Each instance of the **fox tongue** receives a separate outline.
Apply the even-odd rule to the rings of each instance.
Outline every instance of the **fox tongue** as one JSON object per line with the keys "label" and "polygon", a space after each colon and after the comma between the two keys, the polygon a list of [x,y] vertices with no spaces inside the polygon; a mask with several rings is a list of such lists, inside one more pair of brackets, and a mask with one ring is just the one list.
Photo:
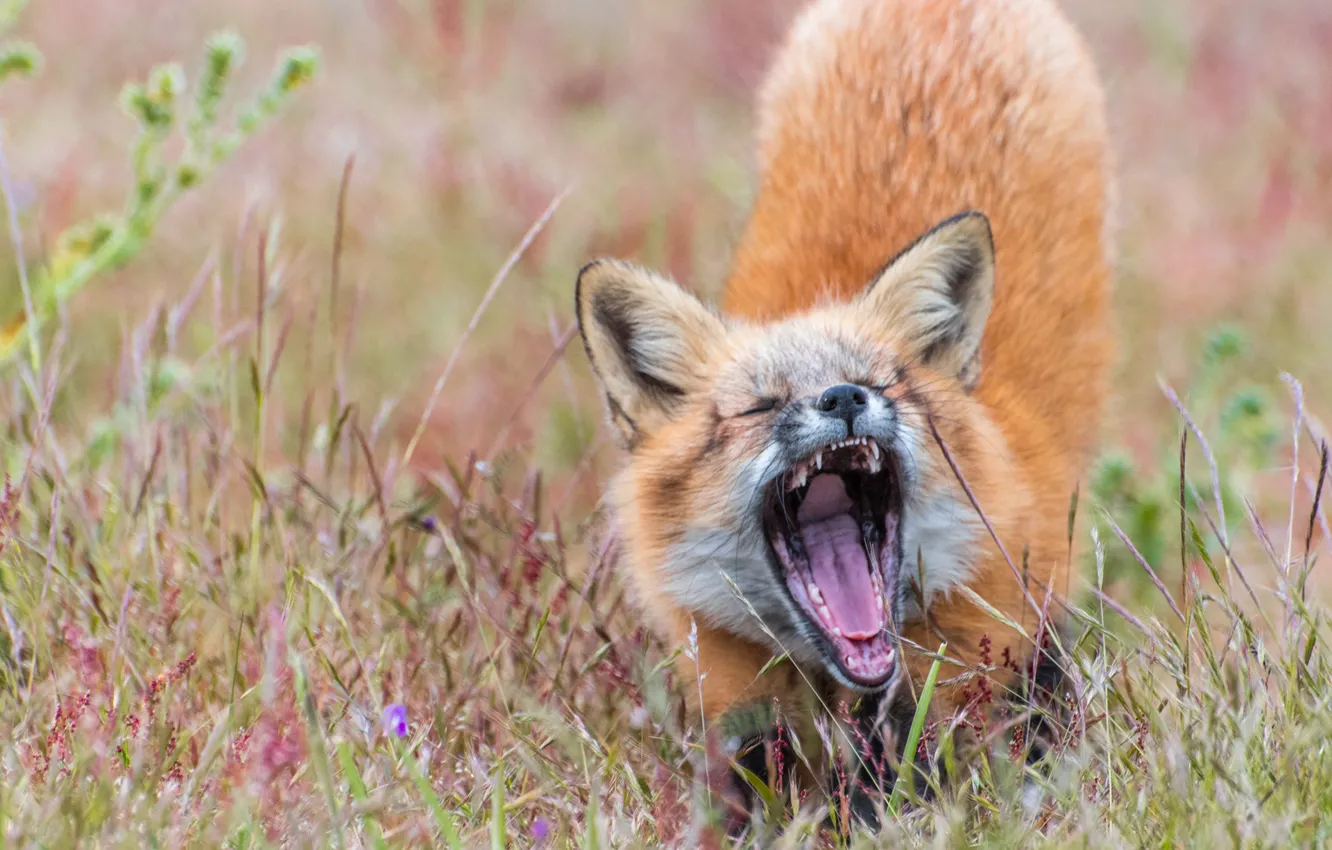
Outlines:
{"label": "fox tongue", "polygon": [[878,634],[884,626],[884,613],[871,582],[870,567],[858,523],[849,512],[852,506],[840,476],[824,474],[814,478],[797,514],[801,536],[813,579],[818,587],[833,624],[848,638],[862,640]]}

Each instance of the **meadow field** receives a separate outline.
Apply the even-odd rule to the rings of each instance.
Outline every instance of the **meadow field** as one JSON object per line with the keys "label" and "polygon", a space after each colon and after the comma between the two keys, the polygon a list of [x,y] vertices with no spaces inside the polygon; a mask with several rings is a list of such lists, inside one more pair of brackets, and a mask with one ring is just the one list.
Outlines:
{"label": "meadow field", "polygon": [[[753,91],[799,0],[214,0],[0,0],[0,451],[0,840],[8,847],[590,847],[718,846],[689,775],[704,740],[682,726],[680,689],[621,586],[598,498],[618,459],[573,322],[573,279],[585,259],[608,253],[660,268],[707,297],[716,294],[753,193]],[[1063,4],[1091,43],[1108,90],[1120,188],[1116,306],[1120,354],[1101,458],[1080,489],[1075,522],[1083,586],[1069,604],[1073,717],[1038,811],[1024,810],[1006,743],[934,802],[895,806],[879,837],[794,812],[800,788],[766,789],[774,833],[753,837],[761,846],[1318,846],[1332,839],[1332,651],[1327,417],[1332,416],[1332,5],[1323,0],[1068,0]]]}

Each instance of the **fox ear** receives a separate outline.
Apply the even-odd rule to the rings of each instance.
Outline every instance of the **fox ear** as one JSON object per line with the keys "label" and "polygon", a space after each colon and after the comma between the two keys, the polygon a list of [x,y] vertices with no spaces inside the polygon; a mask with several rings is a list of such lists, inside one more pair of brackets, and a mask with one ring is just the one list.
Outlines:
{"label": "fox ear", "polygon": [[972,210],[942,221],[899,254],[879,275],[861,297],[862,306],[896,336],[900,335],[908,349],[906,354],[942,372],[956,377],[969,392],[980,377],[980,344],[993,301],[995,278],[994,246],[988,217]]}
{"label": "fox ear", "polygon": [[685,396],[703,384],[707,362],[726,336],[722,321],[693,296],[672,281],[631,264],[613,260],[596,260],[581,268],[576,289],[577,316],[584,346],[607,399],[610,414],[626,444],[632,445],[640,433],[649,432],[675,415]]}

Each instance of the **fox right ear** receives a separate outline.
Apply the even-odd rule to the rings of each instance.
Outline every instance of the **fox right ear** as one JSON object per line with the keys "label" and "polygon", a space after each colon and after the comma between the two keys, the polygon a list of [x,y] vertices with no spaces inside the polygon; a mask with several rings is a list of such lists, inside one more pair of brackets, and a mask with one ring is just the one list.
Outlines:
{"label": "fox right ear", "polygon": [[640,434],[650,431],[672,419],[685,397],[705,381],[705,365],[725,337],[723,322],[692,295],[668,279],[631,264],[613,260],[596,260],[580,269],[576,291],[577,318],[585,349],[603,390],[613,420],[627,445],[632,446]]}
{"label": "fox right ear", "polygon": [[921,362],[957,378],[969,392],[979,379],[981,342],[992,305],[995,286],[995,252],[989,219],[981,212],[971,210],[939,223],[896,257],[862,296],[860,304],[886,328],[899,335],[905,352],[914,354]]}

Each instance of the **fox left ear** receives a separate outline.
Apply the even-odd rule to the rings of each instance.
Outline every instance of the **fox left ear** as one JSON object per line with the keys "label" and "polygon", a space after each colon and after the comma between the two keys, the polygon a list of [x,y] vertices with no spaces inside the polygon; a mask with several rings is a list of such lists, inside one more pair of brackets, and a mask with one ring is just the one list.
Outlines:
{"label": "fox left ear", "polygon": [[908,350],[906,354],[944,373],[957,377],[967,391],[973,389],[980,376],[980,345],[991,309],[995,283],[994,247],[989,219],[978,211],[969,211],[948,219],[935,226],[895,258],[861,296],[861,304],[895,336],[900,336]]}
{"label": "fox left ear", "polygon": [[642,433],[649,433],[677,416],[686,397],[704,383],[708,361],[726,336],[724,324],[695,297],[670,280],[632,264],[613,260],[596,260],[583,267],[579,274],[576,295],[577,317],[584,344],[605,395],[611,418],[625,444],[632,447]]}

